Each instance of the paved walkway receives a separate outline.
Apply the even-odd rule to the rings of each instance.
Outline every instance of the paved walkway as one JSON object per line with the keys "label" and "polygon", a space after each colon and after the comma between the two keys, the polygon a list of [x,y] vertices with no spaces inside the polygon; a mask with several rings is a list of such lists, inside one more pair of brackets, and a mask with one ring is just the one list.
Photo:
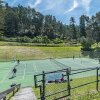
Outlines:
{"label": "paved walkway", "polygon": [[29,88],[24,88],[22,89],[17,93],[15,95],[12,99],[13,100],[36,100],[35,94],[34,93],[32,89],[33,88],[27,87]]}

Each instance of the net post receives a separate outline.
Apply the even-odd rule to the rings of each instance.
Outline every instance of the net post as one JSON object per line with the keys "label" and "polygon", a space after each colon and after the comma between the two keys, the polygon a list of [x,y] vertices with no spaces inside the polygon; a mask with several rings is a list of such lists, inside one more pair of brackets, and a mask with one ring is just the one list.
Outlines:
{"label": "net post", "polygon": [[98,72],[99,68],[97,66],[96,71],[96,89],[98,92],[98,81],[99,83],[98,76],[99,78]]}
{"label": "net post", "polygon": [[71,94],[70,90],[71,90],[70,84],[69,73],[70,75],[68,68],[67,69],[66,73],[67,77],[67,83],[68,89],[67,87],[68,93],[69,97]]}

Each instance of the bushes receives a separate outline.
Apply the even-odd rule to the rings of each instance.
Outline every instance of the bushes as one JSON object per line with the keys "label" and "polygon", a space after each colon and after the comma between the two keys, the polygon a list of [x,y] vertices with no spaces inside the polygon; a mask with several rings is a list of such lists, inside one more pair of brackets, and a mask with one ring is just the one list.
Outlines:
{"label": "bushes", "polygon": [[12,42],[16,42],[27,43],[42,43],[47,45],[49,43],[53,44],[51,43],[55,44],[59,44],[64,42],[64,41],[58,38],[51,40],[47,38],[49,37],[45,36],[37,36],[33,38],[30,38],[26,36],[20,37],[14,37],[16,38],[8,37],[3,37],[3,35],[0,39],[0,41]]}
{"label": "bushes", "polygon": [[53,43],[57,44],[62,43],[63,43],[63,40],[62,40],[58,38],[57,38],[53,40]]}
{"label": "bushes", "polygon": [[2,36],[0,39],[0,41],[12,42],[16,42],[16,38],[10,38]]}
{"label": "bushes", "polygon": [[91,47],[93,43],[92,40],[90,40],[86,38],[82,38],[81,43],[82,48],[80,49],[83,51],[92,51],[92,48]]}
{"label": "bushes", "polygon": [[18,37],[16,38],[16,42],[23,42],[28,43],[26,42],[31,43],[32,41],[32,39],[26,36],[22,37]]}
{"label": "bushes", "polygon": [[36,36],[38,37],[34,37],[32,42],[35,43],[45,43],[46,44],[50,42],[50,41],[47,36]]}

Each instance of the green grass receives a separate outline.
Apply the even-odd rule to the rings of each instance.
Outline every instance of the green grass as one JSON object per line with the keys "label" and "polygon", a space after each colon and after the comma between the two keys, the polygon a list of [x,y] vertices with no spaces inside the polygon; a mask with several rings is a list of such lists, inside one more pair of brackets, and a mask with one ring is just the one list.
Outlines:
{"label": "green grass", "polygon": [[15,59],[25,60],[36,59],[40,59],[53,58],[51,57],[56,58],[61,58],[68,57],[66,58],[71,57],[74,55],[76,56],[74,57],[79,57],[80,53],[80,46],[78,47],[64,46],[66,47],[49,47],[33,46],[0,46],[0,61],[7,61]]}
{"label": "green grass", "polygon": [[[67,98],[70,98],[70,100],[100,100],[99,97],[100,99],[100,92],[97,92],[96,89],[96,83],[93,83],[82,87],[76,88],[78,89],[71,90],[71,96]],[[54,93],[58,91],[60,91],[66,89],[67,89],[67,83],[60,83],[56,84],[47,84],[46,87],[46,93],[47,95],[49,91],[49,94]],[[77,86],[83,84],[88,83],[86,82],[90,82],[96,80],[96,78],[94,77],[86,77],[88,78],[83,78],[75,79],[72,81],[71,82],[71,87]],[[47,98],[47,100],[52,100],[57,97],[61,96],[65,96],[64,95],[68,93],[66,92],[62,92],[64,93],[60,93]],[[37,89],[33,88],[33,89],[35,93],[37,98],[39,98],[39,89]]]}

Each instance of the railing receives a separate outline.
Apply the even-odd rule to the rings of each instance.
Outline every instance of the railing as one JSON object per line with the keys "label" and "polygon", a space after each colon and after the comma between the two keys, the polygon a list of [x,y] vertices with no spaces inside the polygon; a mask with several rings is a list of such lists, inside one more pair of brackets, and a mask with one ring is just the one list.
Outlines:
{"label": "railing", "polygon": [[0,93],[0,100],[2,99],[3,100],[7,100],[7,94],[8,96],[11,92],[13,94],[8,98],[10,98],[15,95],[16,91],[17,93],[20,88],[21,84],[17,84],[19,85],[16,85],[12,87],[7,90],[4,91]]}
{"label": "railing", "polygon": [[[61,69],[63,70],[59,70],[50,72],[44,72],[44,70],[42,74],[34,75],[34,80],[36,89],[38,86],[40,89],[40,97],[38,97],[38,99],[45,100],[45,99],[48,100],[53,100],[54,97],[55,99],[56,100],[55,95],[58,95],[59,93],[59,98],[64,97],[70,95],[70,92],[68,86],[69,88],[69,79],[68,75],[67,75],[70,69]],[[59,73],[61,74],[62,73],[67,76],[66,78],[67,82],[66,83],[66,87],[65,88],[67,89],[62,88],[60,91],[56,90],[59,88],[55,88],[57,89],[51,92],[49,93],[48,94],[47,81],[46,76],[52,74],[56,74]],[[51,90],[55,87],[52,87],[52,85],[49,85],[49,89]],[[62,95],[61,96],[62,92],[65,92],[63,93],[67,95]],[[60,85],[63,86],[63,85],[64,84]],[[39,76],[39,81],[38,79]],[[53,95],[53,99],[52,97]]]}
{"label": "railing", "polygon": [[[85,86],[95,83],[96,83],[96,88],[97,92],[99,89],[99,85],[100,79],[99,80],[100,76],[100,67],[93,67],[95,68],[90,68],[82,69],[72,70],[71,74],[70,71],[70,69],[66,69],[50,72],[43,72],[43,73],[38,75],[34,75],[35,85],[36,89],[38,86],[40,89],[40,98],[37,99],[46,100],[51,100],[51,99],[52,98],[52,100],[57,100],[62,99],[60,98],[66,97],[71,95],[71,90]],[[63,73],[65,78],[68,80],[65,81],[66,87],[64,88],[62,88],[64,84],[62,83],[58,83],[56,84],[56,82],[53,82],[53,84],[47,83],[48,79],[47,81],[46,76],[48,74],[50,75],[52,73],[56,73],[58,72]],[[94,77],[93,81],[91,78],[89,81],[83,81],[83,83],[77,84],[72,85],[71,83],[71,79],[73,83],[74,79],[75,80],[73,76],[73,79],[70,77],[75,75],[79,76],[77,75],[85,73],[94,73],[94,75],[92,75]],[[54,86],[52,85],[58,86],[56,85],[60,86],[58,89],[60,88],[60,90],[58,91],[52,91],[52,92],[48,94],[46,93],[51,90],[50,88],[50,86],[53,90]],[[60,93],[64,93],[62,92],[66,92],[64,94],[66,95],[61,95],[60,97]],[[91,77],[91,75],[89,76],[86,77]],[[54,96],[56,97],[58,98],[54,98]],[[83,79],[84,78],[80,79],[83,80]],[[39,75],[39,79],[38,77]],[[40,78],[41,76],[41,80]],[[49,88],[49,90],[47,89]],[[50,98],[48,97],[52,97]],[[59,85],[60,84],[62,85]],[[49,84],[49,87],[48,86]]]}

